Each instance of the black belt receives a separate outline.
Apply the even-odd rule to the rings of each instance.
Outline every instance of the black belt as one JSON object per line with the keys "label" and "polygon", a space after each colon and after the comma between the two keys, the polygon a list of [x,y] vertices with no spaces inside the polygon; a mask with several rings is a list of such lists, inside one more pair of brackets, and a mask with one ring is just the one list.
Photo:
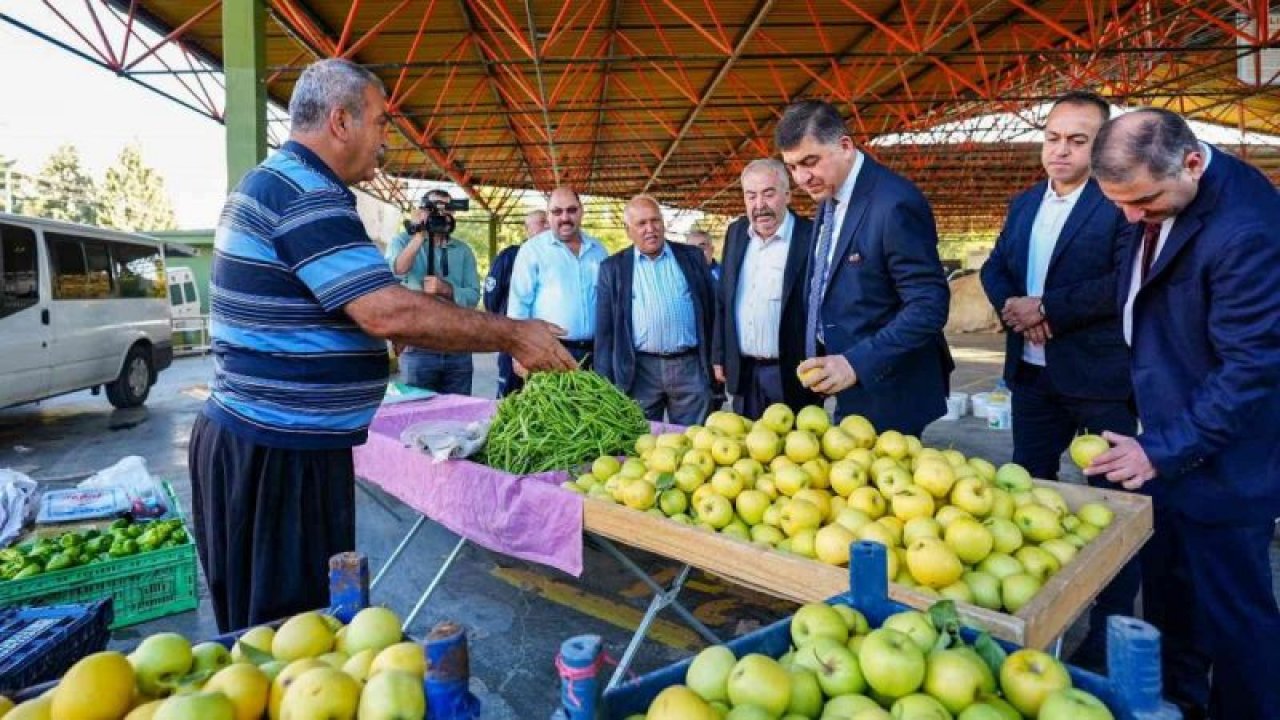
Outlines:
{"label": "black belt", "polygon": [[760,367],[767,367],[779,365],[779,360],[776,358],[766,358],[744,355],[743,358],[749,361],[753,364]]}
{"label": "black belt", "polygon": [[693,348],[688,348],[668,353],[657,353],[653,352],[637,351],[638,354],[663,359],[671,359],[683,357],[693,354],[696,350]]}
{"label": "black belt", "polygon": [[588,351],[594,349],[594,340],[573,340],[561,339],[560,342],[563,346],[569,349]]}

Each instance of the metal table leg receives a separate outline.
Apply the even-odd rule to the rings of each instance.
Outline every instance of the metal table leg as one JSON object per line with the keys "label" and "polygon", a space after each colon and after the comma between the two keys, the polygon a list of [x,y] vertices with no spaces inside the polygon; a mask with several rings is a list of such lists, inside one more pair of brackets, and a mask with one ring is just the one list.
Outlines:
{"label": "metal table leg", "polygon": [[413,538],[421,528],[426,520],[426,516],[420,515],[417,520],[381,567],[376,575],[370,583],[370,590],[376,587],[389,569],[402,553]]}
{"label": "metal table leg", "polygon": [[665,607],[676,602],[675,599],[682,588],[691,568],[685,564],[667,590],[660,590],[654,594],[644,615],[637,627],[632,637],[607,685],[606,690],[611,689],[619,684],[623,680],[636,653],[647,635],[647,631],[659,612]]}
{"label": "metal table leg", "polygon": [[594,538],[606,552],[651,589],[655,595],[655,599],[662,596],[665,600],[659,610],[668,606],[688,625],[711,644],[719,644],[721,641],[716,634],[697,618],[677,600],[679,590],[690,567],[685,565],[680,579],[672,584],[671,588],[664,588],[650,577],[644,570],[622,552],[609,539],[593,534]]}
{"label": "metal table leg", "polygon": [[427,600],[441,582],[444,576],[468,541],[463,537],[459,537],[458,541],[437,572],[403,623],[402,628],[406,632]]}

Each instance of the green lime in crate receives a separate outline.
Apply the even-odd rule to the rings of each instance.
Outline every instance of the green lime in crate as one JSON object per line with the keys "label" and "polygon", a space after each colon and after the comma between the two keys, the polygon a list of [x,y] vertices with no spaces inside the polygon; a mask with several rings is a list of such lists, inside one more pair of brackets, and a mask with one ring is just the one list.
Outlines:
{"label": "green lime in crate", "polygon": [[[153,521],[134,525],[135,530],[113,536],[114,542],[104,549],[108,533],[84,540],[93,543],[95,560],[66,568],[62,559],[68,548],[58,548],[44,561],[55,566],[29,576],[15,575],[14,579],[0,581],[0,607],[22,605],[45,605],[90,602],[109,597],[113,599],[115,611],[114,629],[193,609],[198,605],[198,593],[195,549],[179,505],[171,487],[166,482],[165,489],[179,526],[161,525],[167,521]],[[152,544],[149,530],[153,527],[167,529],[166,542]]]}

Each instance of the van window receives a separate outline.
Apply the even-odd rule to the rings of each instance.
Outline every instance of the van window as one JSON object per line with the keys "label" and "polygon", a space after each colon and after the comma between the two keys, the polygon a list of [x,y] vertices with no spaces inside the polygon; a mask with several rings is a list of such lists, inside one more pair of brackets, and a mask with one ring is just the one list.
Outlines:
{"label": "van window", "polygon": [[113,273],[119,284],[121,298],[164,298],[168,292],[163,259],[159,248],[146,245],[117,242],[112,242],[110,246]]}
{"label": "van window", "polygon": [[39,278],[35,232],[29,228],[0,224],[0,317],[7,316],[37,304],[39,299]]}
{"label": "van window", "polygon": [[75,236],[45,232],[51,258],[53,281],[53,296],[54,300],[67,299],[83,300],[88,299],[106,299],[112,297],[112,284],[109,272],[102,264],[101,251],[106,249],[99,241],[89,241],[89,254],[93,259],[92,267],[86,257],[85,241]]}
{"label": "van window", "polygon": [[186,281],[183,286],[185,293],[185,297],[186,303],[190,303],[193,304],[198,303],[198,300],[194,283]]}
{"label": "van window", "polygon": [[182,291],[181,286],[174,284],[169,287],[170,304],[175,307],[183,304]]}

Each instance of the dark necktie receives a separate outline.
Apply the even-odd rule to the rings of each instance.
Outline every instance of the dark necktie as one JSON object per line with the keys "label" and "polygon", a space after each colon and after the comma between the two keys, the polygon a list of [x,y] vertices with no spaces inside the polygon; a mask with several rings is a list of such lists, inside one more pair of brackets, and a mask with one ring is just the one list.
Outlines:
{"label": "dark necktie", "polygon": [[1140,278],[1144,283],[1155,259],[1156,249],[1162,226],[1162,223],[1144,223],[1142,239],[1141,258],[1142,268]]}
{"label": "dark necktie", "polygon": [[810,278],[805,335],[805,346],[806,358],[815,357],[819,325],[821,321],[821,308],[825,290],[834,223],[835,197],[823,204],[820,231],[818,241],[814,250],[813,271]]}

